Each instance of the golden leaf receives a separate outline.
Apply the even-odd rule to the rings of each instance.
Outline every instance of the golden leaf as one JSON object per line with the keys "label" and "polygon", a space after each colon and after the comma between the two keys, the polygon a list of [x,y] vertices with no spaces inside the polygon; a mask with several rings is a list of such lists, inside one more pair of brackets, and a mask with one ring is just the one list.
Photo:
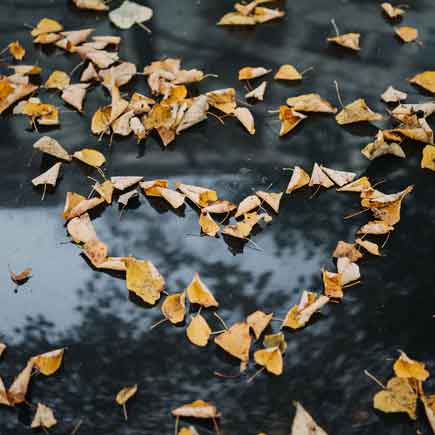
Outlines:
{"label": "golden leaf", "polygon": [[9,402],[8,393],[2,379],[0,378],[0,405],[11,406],[13,405]]}
{"label": "golden leaf", "polygon": [[409,378],[414,379],[420,381],[425,381],[429,376],[429,372],[425,368],[425,364],[411,359],[401,350],[399,357],[394,364],[393,368],[396,376],[400,378]]}
{"label": "golden leaf", "polygon": [[145,195],[150,196],[155,196],[160,197],[161,195],[159,188],[164,187],[162,188],[167,188],[169,184],[168,180],[156,179],[157,180],[146,181],[138,183],[143,190]]}
{"label": "golden leaf", "polygon": [[237,208],[237,206],[229,201],[225,200],[217,200],[208,205],[202,209],[203,212],[207,212],[209,213],[216,214],[229,213]]}
{"label": "golden leaf", "polygon": [[397,7],[392,6],[391,3],[385,2],[380,5],[385,13],[389,18],[394,19],[399,17],[405,14],[405,10]]}
{"label": "golden leaf", "polygon": [[232,114],[236,108],[236,92],[234,88],[227,88],[213,91],[206,93],[207,101],[210,106],[215,108],[226,114]]}
{"label": "golden leaf", "polygon": [[35,37],[41,34],[48,33],[54,33],[59,32],[63,30],[63,26],[58,22],[52,19],[48,18],[42,18],[38,23],[36,27],[31,31],[31,36]]}
{"label": "golden leaf", "polygon": [[26,51],[22,46],[19,41],[13,41],[15,42],[11,42],[8,46],[8,50],[15,60],[21,60],[25,57]]}
{"label": "golden leaf", "polygon": [[218,200],[217,192],[208,188],[180,183],[176,183],[176,188],[182,192],[185,196],[193,202],[201,207],[207,206],[210,202],[214,202]]}
{"label": "golden leaf", "polygon": [[77,159],[90,166],[97,168],[102,166],[106,161],[106,160],[103,154],[97,150],[84,148],[84,149],[75,152],[72,156]]}
{"label": "golden leaf", "polygon": [[105,202],[104,198],[96,198],[86,199],[82,196],[78,194],[72,192],[68,192],[63,215],[64,219],[67,220],[80,216],[89,210]]}
{"label": "golden leaf", "polygon": [[218,232],[220,231],[220,227],[219,226],[211,217],[209,213],[201,213],[200,216],[199,220],[199,224],[201,228],[201,231],[205,234],[212,237],[215,237]]}
{"label": "golden leaf", "polygon": [[359,51],[360,49],[359,43],[360,35],[359,33],[348,33],[346,34],[338,35],[334,37],[330,37],[326,39],[328,40],[326,41],[334,43],[340,46],[351,49],[355,51]]}
{"label": "golden leaf", "polygon": [[428,396],[422,395],[421,399],[424,405],[426,415],[431,427],[433,432],[435,433],[435,395]]}
{"label": "golden leaf", "polygon": [[241,80],[248,80],[253,79],[264,76],[265,75],[272,71],[263,67],[252,67],[248,66],[240,69],[238,73],[238,79]]}
{"label": "golden leaf", "polygon": [[9,389],[7,394],[9,401],[11,405],[19,404],[25,402],[25,400],[30,381],[34,363],[31,358],[27,364],[25,368],[20,372],[13,382]]}
{"label": "golden leaf", "polygon": [[[293,65],[289,64],[285,64],[280,66],[274,77],[275,80],[283,80],[292,81],[301,80],[302,76]],[[299,109],[294,109],[297,110]]]}
{"label": "golden leaf", "polygon": [[417,395],[412,386],[409,379],[405,379],[397,377],[393,377],[388,382],[385,390],[378,392],[373,399],[373,404],[374,408],[386,413],[406,412],[412,420],[416,420],[416,409]]}
{"label": "golden leaf", "polygon": [[421,168],[429,169],[433,171],[435,171],[435,146],[431,145],[426,145],[423,150],[421,164]]}
{"label": "golden leaf", "polygon": [[331,105],[328,101],[322,99],[320,95],[315,93],[309,93],[311,94],[299,95],[301,96],[287,98],[286,104],[294,109],[294,110],[304,112],[330,113],[336,113],[337,109]]}
{"label": "golden leaf", "polygon": [[107,180],[101,184],[97,182],[93,187],[93,188],[109,205],[110,203],[111,205],[114,188],[114,186],[111,180]]}
{"label": "golden leaf", "polygon": [[343,297],[343,293],[341,281],[342,276],[341,273],[335,273],[324,270],[322,276],[324,287],[324,291],[325,295],[331,298],[337,299],[341,299]]}
{"label": "golden leaf", "polygon": [[258,340],[263,332],[269,324],[273,317],[273,313],[267,314],[262,311],[258,310],[249,315],[246,319],[246,321],[249,326],[254,332],[256,339]]}
{"label": "golden leaf", "polygon": [[173,324],[179,323],[183,321],[185,316],[185,292],[180,292],[182,293],[177,293],[169,295],[166,297],[161,307],[161,310],[165,318],[169,320]]}
{"label": "golden leaf", "polygon": [[31,428],[42,428],[47,429],[52,427],[57,424],[57,420],[55,419],[53,411],[47,406],[42,404],[43,403],[38,403],[37,408],[35,415],[31,424]]}
{"label": "golden leaf", "polygon": [[214,340],[216,344],[230,354],[242,361],[249,361],[249,352],[251,344],[251,337],[249,333],[250,326],[245,322],[240,322],[233,325],[226,331],[216,336]]}
{"label": "golden leaf", "polygon": [[368,252],[373,255],[380,256],[379,246],[376,243],[365,240],[359,239],[359,238],[354,241],[358,244],[358,245],[362,247]]}
{"label": "golden leaf", "polygon": [[279,136],[283,136],[288,133],[296,127],[302,120],[306,118],[306,116],[292,109],[287,106],[282,105],[279,109],[279,118],[281,122],[281,126]]}
{"label": "golden leaf", "polygon": [[356,248],[354,244],[350,244],[346,242],[342,241],[339,241],[332,255],[335,258],[345,257],[349,258],[350,261],[355,262],[362,258],[363,255]]}
{"label": "golden leaf", "polygon": [[181,406],[171,411],[172,415],[178,417],[204,418],[206,419],[211,418],[219,418],[221,415],[215,406],[209,403],[202,400],[196,400],[196,401]]}
{"label": "golden leaf", "polygon": [[430,92],[435,93],[435,71],[431,71],[429,70],[416,75],[413,78],[409,79],[410,82],[419,86]]}
{"label": "golden leaf", "polygon": [[367,105],[364,99],[357,99],[343,108],[336,116],[336,120],[339,125],[345,125],[358,122],[371,121],[378,121],[383,119],[382,115],[372,111]]}
{"label": "golden leaf", "polygon": [[292,192],[309,184],[310,180],[310,176],[300,167],[299,166],[295,166],[290,180],[286,190],[286,193],[290,194]]}
{"label": "golden leaf", "polygon": [[279,347],[273,347],[269,348],[257,350],[254,354],[254,357],[256,364],[260,365],[266,368],[267,371],[273,374],[277,375],[281,375],[283,370],[283,361],[281,352]]}
{"label": "golden leaf", "polygon": [[261,205],[261,201],[258,196],[254,195],[250,195],[240,202],[235,215],[235,218],[239,217],[257,208]]}
{"label": "golden leaf", "polygon": [[26,280],[31,276],[32,272],[32,268],[29,267],[19,273],[15,273],[12,271],[10,271],[10,276],[13,282],[17,283],[15,284],[19,284],[22,282]]}
{"label": "golden leaf", "polygon": [[207,345],[210,336],[212,331],[205,319],[200,314],[196,314],[192,319],[186,330],[186,334],[190,342],[198,346],[203,347]]}
{"label": "golden leaf", "polygon": [[280,202],[281,198],[283,194],[282,192],[277,193],[273,192],[270,192],[258,191],[257,190],[256,195],[275,211],[277,213],[279,212]]}
{"label": "golden leaf", "polygon": [[363,192],[371,188],[371,184],[369,180],[366,176],[364,176],[336,190],[338,191],[353,192]]}
{"label": "golden leaf", "polygon": [[194,304],[198,304],[206,308],[211,307],[218,307],[219,305],[211,292],[201,280],[198,273],[195,273],[194,277],[188,286],[186,290],[187,296],[190,302]]}
{"label": "golden leaf", "polygon": [[38,355],[32,358],[34,365],[39,371],[41,373],[46,376],[50,376],[56,372],[60,367],[62,363],[64,353],[64,349],[63,348],[55,350]]}
{"label": "golden leaf", "polygon": [[263,341],[263,343],[264,347],[269,348],[277,347],[280,349],[281,353],[285,352],[287,348],[287,342],[286,344],[284,333],[280,332],[275,334],[266,335]]}
{"label": "golden leaf", "polygon": [[126,285],[128,289],[134,293],[144,301],[149,304],[154,305],[160,297],[160,294],[163,290],[165,286],[165,281],[156,268],[150,261],[142,260],[137,260],[133,257],[129,257],[124,260],[127,267],[126,280]]}
{"label": "golden leaf", "polygon": [[117,404],[121,405],[121,406],[125,404],[128,400],[136,394],[138,389],[138,385],[136,384],[134,385],[122,388],[117,394],[116,396],[116,400]]}
{"label": "golden leaf", "polygon": [[226,14],[221,18],[217,24],[217,25],[224,26],[254,26],[256,25],[256,21],[254,17],[250,16],[246,16],[238,12],[231,12]]}
{"label": "golden leaf", "polygon": [[47,80],[44,85],[46,89],[57,89],[62,90],[70,84],[70,78],[68,74],[64,72],[59,70],[56,70],[52,72]]}
{"label": "golden leaf", "polygon": [[74,3],[78,8],[82,9],[86,9],[100,11],[105,11],[109,9],[109,6],[103,1],[105,0],[73,0]]}
{"label": "golden leaf", "polygon": [[396,34],[403,42],[407,43],[412,42],[418,39],[418,31],[416,28],[408,26],[402,26],[398,27],[394,27],[396,28],[394,29]]}

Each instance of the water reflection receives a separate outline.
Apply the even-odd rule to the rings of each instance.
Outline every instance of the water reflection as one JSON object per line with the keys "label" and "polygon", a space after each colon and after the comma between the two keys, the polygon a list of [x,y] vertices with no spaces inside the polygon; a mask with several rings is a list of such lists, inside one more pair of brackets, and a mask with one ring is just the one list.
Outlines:
{"label": "water reflection", "polygon": [[[60,216],[66,191],[89,192],[88,174],[76,163],[65,165],[60,185],[42,201],[28,181],[52,163],[39,155],[32,156],[31,144],[40,136],[25,129],[26,120],[9,116],[1,120],[4,131],[0,153],[1,186],[0,221],[3,248],[0,252],[0,268],[5,284],[0,296],[0,338],[12,345],[1,363],[1,375],[8,384],[29,356],[59,346],[68,346],[64,367],[56,377],[44,379],[40,375],[33,380],[30,402],[43,401],[54,408],[61,424],[51,433],[70,433],[79,419],[84,421],[78,434],[165,434],[174,431],[169,409],[200,397],[215,401],[223,413],[222,434],[265,433],[280,435],[289,433],[292,400],[301,400],[323,426],[336,434],[409,434],[428,429],[423,423],[411,424],[404,417],[379,415],[371,410],[371,397],[377,388],[362,372],[366,368],[384,380],[398,347],[434,366],[431,349],[424,337],[432,330],[434,301],[430,260],[434,254],[431,229],[435,214],[432,207],[431,175],[418,169],[419,148],[408,147],[409,160],[380,159],[369,166],[358,151],[374,132],[365,128],[340,129],[330,117],[311,117],[290,137],[277,139],[278,123],[265,109],[276,108],[287,96],[315,90],[335,102],[333,79],[338,79],[346,102],[364,94],[375,110],[382,110],[377,96],[391,83],[410,93],[414,102],[418,92],[403,83],[403,78],[424,67],[422,57],[412,57],[414,48],[402,47],[402,55],[392,56],[398,41],[387,41],[384,20],[373,12],[378,2],[328,2],[313,1],[287,5],[288,16],[282,23],[268,24],[251,31],[217,29],[213,23],[232,5],[203,0],[193,3],[166,1],[153,4],[157,12],[151,38],[138,29],[123,33],[122,56],[141,65],[159,56],[181,56],[189,67],[201,67],[220,76],[201,83],[200,90],[236,85],[242,95],[242,86],[234,81],[241,63],[275,67],[282,61],[316,68],[298,87],[270,83],[264,104],[253,106],[259,133],[251,138],[231,119],[223,127],[213,119],[178,138],[176,144],[163,150],[153,137],[138,147],[133,140],[115,140],[111,149],[89,136],[90,113],[108,100],[101,88],[89,93],[84,117],[66,110],[61,116],[62,128],[49,133],[72,151],[85,146],[101,147],[107,156],[109,175],[144,175],[147,179],[162,177],[215,188],[220,195],[236,202],[257,189],[283,190],[290,176],[282,168],[300,164],[308,169],[315,160],[337,168],[365,173],[375,180],[386,179],[386,190],[394,191],[414,183],[417,189],[404,204],[402,218],[381,259],[366,258],[362,263],[363,285],[349,289],[343,304],[327,308],[307,329],[290,335],[283,377],[260,376],[248,385],[245,378],[230,380],[213,377],[214,369],[229,374],[237,372],[237,365],[213,346],[198,350],[186,341],[184,329],[163,325],[150,332],[149,327],[160,318],[159,308],[147,309],[129,298],[123,281],[118,275],[94,271],[67,240]],[[220,314],[230,324],[258,308],[275,312],[278,318],[298,299],[301,288],[320,289],[319,268],[332,266],[330,255],[337,239],[350,239],[365,216],[344,222],[343,215],[357,209],[357,198],[328,190],[311,199],[307,190],[284,198],[280,214],[253,239],[261,249],[247,243],[240,255],[221,238],[199,237],[196,211],[186,207],[181,216],[143,197],[135,207],[127,207],[120,220],[118,207],[112,205],[93,219],[99,236],[110,245],[111,255],[131,255],[152,260],[166,278],[169,291],[182,290],[197,270],[221,302]],[[105,20],[60,4],[39,0],[29,9],[24,1],[4,1],[0,8],[9,39],[25,39],[26,30],[17,31],[17,23],[37,21],[42,15],[62,19],[68,28],[96,25],[99,34],[118,33]],[[361,14],[355,26],[369,36],[362,42],[370,47],[355,58],[326,48],[331,11],[346,31],[350,17]],[[25,407],[19,410],[0,409],[1,435],[25,433],[30,416]],[[129,405],[130,422],[126,423],[114,401],[114,395],[124,385],[137,382],[141,388]],[[72,69],[76,59],[38,50],[32,60],[51,68]],[[35,275],[15,293],[8,283],[8,263],[17,270],[31,265]],[[410,12],[410,19],[419,20],[419,30],[429,26],[428,2],[420,2],[418,14]],[[147,89],[139,76],[131,87]],[[206,316],[216,330],[220,325],[209,312]],[[212,427],[200,425],[200,434],[212,433]],[[16,11],[12,24],[10,10]]]}

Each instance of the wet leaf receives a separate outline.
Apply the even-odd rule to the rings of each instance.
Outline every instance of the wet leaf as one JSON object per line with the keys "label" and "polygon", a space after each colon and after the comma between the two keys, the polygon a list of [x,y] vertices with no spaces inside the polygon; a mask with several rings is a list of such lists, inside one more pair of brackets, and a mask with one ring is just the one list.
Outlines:
{"label": "wet leaf", "polygon": [[204,418],[206,419],[210,418],[213,419],[222,416],[215,406],[210,403],[206,402],[202,400],[196,400],[196,401],[181,406],[171,411],[172,415],[178,417]]}
{"label": "wet leaf", "polygon": [[24,269],[23,271],[19,273],[15,273],[12,271],[10,271],[10,277],[13,282],[17,284],[20,284],[30,278],[32,274],[32,268],[29,267],[29,268]]}
{"label": "wet leaf", "polygon": [[63,348],[55,350],[38,355],[32,358],[34,365],[39,371],[41,373],[46,376],[50,376],[57,372],[60,367],[62,363],[64,353],[64,349]]}
{"label": "wet leaf", "polygon": [[34,186],[45,185],[50,185],[54,187],[56,186],[57,181],[61,167],[62,163],[58,162],[46,171],[40,175],[32,179],[32,183]]}
{"label": "wet leaf", "polygon": [[155,267],[150,261],[142,260],[137,260],[133,257],[129,257],[124,261],[127,267],[126,280],[126,285],[128,289],[134,293],[144,301],[149,304],[154,305],[160,297],[160,293],[165,289],[165,280]]}
{"label": "wet leaf", "polygon": [[204,318],[200,314],[196,314],[192,319],[186,330],[187,337],[192,344],[202,347],[207,346],[209,338],[212,332],[208,324]]}
{"label": "wet leaf", "polygon": [[52,410],[48,406],[41,404],[43,403],[38,403],[37,408],[35,415],[31,424],[31,428],[43,428],[48,429],[56,425],[57,421]]}
{"label": "wet leaf", "polygon": [[[302,76],[293,65],[289,64],[285,64],[280,66],[274,77],[275,80],[281,80],[294,81],[301,80]],[[294,109],[297,110],[299,109]]]}
{"label": "wet leaf", "polygon": [[373,397],[373,404],[374,408],[386,413],[391,413],[404,412],[408,414],[411,419],[416,420],[416,411],[417,395],[412,386],[409,379],[405,379],[397,377],[393,377],[388,381],[386,389],[379,392]]}
{"label": "wet leaf", "polygon": [[296,413],[293,422],[291,435],[327,435],[327,433],[319,426],[317,424],[311,416],[303,407],[299,402],[295,402],[296,409]]}
{"label": "wet leaf", "polygon": [[169,320],[171,323],[176,324],[184,321],[185,313],[186,310],[185,305],[185,292],[180,292],[182,293],[177,293],[168,295],[162,303],[161,310],[165,318]]}
{"label": "wet leaf", "polygon": [[248,80],[258,78],[263,76],[272,71],[263,67],[252,67],[248,66],[240,69],[238,73],[238,79],[241,80]]}
{"label": "wet leaf", "polygon": [[396,28],[394,29],[396,34],[403,42],[407,43],[415,41],[418,39],[418,31],[416,28],[408,26],[402,26],[398,27],[394,27]]}
{"label": "wet leaf", "polygon": [[269,324],[273,317],[273,313],[267,314],[262,311],[258,310],[251,314],[246,318],[246,322],[253,331],[256,338],[258,340],[263,332]]}
{"label": "wet leaf", "polygon": [[413,360],[406,355],[402,350],[399,357],[395,362],[393,368],[396,376],[400,378],[410,379],[414,379],[420,381],[425,381],[429,376],[429,372],[425,368],[425,364],[421,362]]}
{"label": "wet leaf", "polygon": [[221,334],[217,335],[214,340],[217,345],[233,356],[243,361],[249,361],[249,352],[251,344],[251,337],[249,333],[250,326],[245,322],[240,322],[233,325],[227,330]]}
{"label": "wet leaf", "polygon": [[254,354],[254,359],[257,364],[263,366],[270,373],[277,375],[281,375],[283,370],[283,361],[281,352],[279,347],[273,347],[264,349],[257,350]]}
{"label": "wet leaf", "polygon": [[75,152],[72,156],[77,159],[90,166],[97,168],[101,167],[106,161],[106,160],[103,154],[97,150],[84,148],[84,149]]}
{"label": "wet leaf", "polygon": [[339,35],[338,36],[326,38],[328,42],[331,42],[343,47],[348,48],[355,51],[359,51],[360,49],[359,41],[360,39],[360,34],[358,33],[349,33],[345,34]]}
{"label": "wet leaf", "polygon": [[374,112],[368,107],[364,99],[358,99],[344,107],[336,116],[336,120],[339,125],[345,125],[359,122],[370,121],[378,121],[383,119],[382,115]]}
{"label": "wet leaf", "polygon": [[195,273],[194,277],[186,289],[187,296],[189,301],[193,304],[198,304],[206,308],[213,307],[218,307],[219,305],[211,292],[203,282],[200,278],[198,273]]}

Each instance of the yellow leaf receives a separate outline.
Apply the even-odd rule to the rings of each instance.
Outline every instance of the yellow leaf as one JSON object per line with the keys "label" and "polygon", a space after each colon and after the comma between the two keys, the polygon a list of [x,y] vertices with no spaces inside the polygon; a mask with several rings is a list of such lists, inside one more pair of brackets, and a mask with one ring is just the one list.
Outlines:
{"label": "yellow leaf", "polygon": [[171,411],[172,415],[178,417],[204,418],[206,419],[211,418],[219,418],[221,414],[220,413],[215,406],[209,403],[202,400],[196,400],[196,401],[181,406]]}
{"label": "yellow leaf", "polygon": [[249,315],[246,320],[247,323],[254,332],[256,339],[258,340],[263,332],[269,324],[273,316],[273,313],[267,314],[262,311],[258,310]]}
{"label": "yellow leaf", "polygon": [[416,84],[425,89],[433,93],[435,93],[435,71],[431,71],[429,70],[416,75],[413,78],[409,79],[410,83]]}
{"label": "yellow leaf", "polygon": [[138,385],[136,383],[135,385],[122,388],[117,394],[116,396],[116,400],[117,404],[121,405],[121,406],[125,404],[128,400],[136,394],[138,389]]}
{"label": "yellow leaf", "polygon": [[339,35],[335,37],[331,37],[327,38],[327,42],[332,42],[340,46],[351,49],[355,51],[359,51],[360,49],[359,43],[360,35],[359,33],[349,33],[345,34]]}
{"label": "yellow leaf", "polygon": [[256,7],[254,11],[254,17],[256,22],[259,23],[263,23],[279,18],[283,17],[285,14],[285,12],[281,10],[262,7]]}
{"label": "yellow leaf", "polygon": [[160,297],[160,294],[163,290],[165,286],[165,281],[156,268],[150,261],[141,260],[137,260],[132,257],[128,257],[125,261],[127,267],[126,276],[126,287],[147,303],[154,305]]}
{"label": "yellow leaf", "polygon": [[201,207],[207,206],[210,202],[214,202],[218,200],[217,192],[213,190],[199,186],[185,184],[176,182],[176,188],[179,190],[190,200]]}
{"label": "yellow leaf", "polygon": [[9,53],[13,56],[15,60],[22,60],[26,54],[26,50],[22,47],[19,41],[14,41],[8,45]]}
{"label": "yellow leaf", "polygon": [[35,415],[31,424],[31,428],[42,428],[47,429],[52,427],[57,424],[57,420],[55,419],[53,411],[47,406],[42,404],[43,403],[38,403],[37,408]]}
{"label": "yellow leaf", "polygon": [[96,150],[92,149],[85,149],[87,148],[74,152],[73,157],[77,159],[90,166],[97,168],[102,166],[106,161],[104,155],[100,152]]}
{"label": "yellow leaf", "polygon": [[435,171],[435,146],[431,145],[426,145],[423,150],[422,158],[421,163],[421,168],[429,169],[433,171]]}
{"label": "yellow leaf", "polygon": [[391,3],[385,2],[381,4],[381,6],[383,10],[388,17],[392,19],[397,18],[405,14],[405,10],[397,7],[392,6]]}
{"label": "yellow leaf", "polygon": [[284,333],[280,332],[275,334],[266,335],[263,341],[263,343],[264,347],[269,348],[277,347],[280,349],[281,353],[285,352],[287,348],[287,342],[286,344]]}
{"label": "yellow leaf", "polygon": [[31,31],[31,36],[35,37],[41,34],[48,33],[54,33],[59,32],[63,30],[63,26],[58,22],[55,20],[48,18],[42,18],[38,23],[36,27]]}
{"label": "yellow leaf", "polygon": [[280,66],[274,77],[275,80],[283,80],[292,81],[301,80],[302,76],[293,65],[289,64],[285,64]]}
{"label": "yellow leaf", "polygon": [[338,191],[353,192],[362,192],[371,188],[371,184],[369,180],[366,176],[364,176],[336,190]]}
{"label": "yellow leaf", "polygon": [[278,347],[274,347],[270,348],[262,349],[256,351],[254,354],[254,358],[256,363],[266,368],[267,371],[276,375],[281,375],[283,370],[283,361],[281,352]]}
{"label": "yellow leaf", "polygon": [[395,28],[395,32],[398,37],[404,42],[407,43],[412,42],[418,39],[418,31],[416,28],[407,26],[401,26]]}
{"label": "yellow leaf", "polygon": [[58,70],[56,70],[51,73],[44,86],[48,89],[57,89],[62,90],[70,84],[70,77],[65,72]]}
{"label": "yellow leaf", "polygon": [[237,206],[229,201],[225,200],[217,200],[208,205],[202,209],[203,212],[216,213],[216,214],[229,213],[235,209],[237,208]]}
{"label": "yellow leaf", "polygon": [[416,409],[417,395],[409,379],[394,377],[388,381],[386,389],[379,392],[373,397],[373,404],[374,408],[386,413],[406,412],[412,420],[416,420]]}
{"label": "yellow leaf", "polygon": [[109,204],[111,204],[112,200],[113,190],[114,192],[114,186],[111,180],[107,180],[101,184],[97,182],[93,187],[96,192],[102,197],[103,197],[105,201]]}
{"label": "yellow leaf", "polygon": [[85,243],[91,240],[97,239],[96,232],[91,221],[88,213],[86,213],[69,221],[67,225],[67,230],[69,234],[75,243]]}
{"label": "yellow leaf", "polygon": [[91,125],[91,129],[92,133],[97,134],[105,134],[108,130],[112,121],[110,119],[112,111],[111,106],[105,106],[98,109],[94,114],[92,118]]}
{"label": "yellow leaf", "polygon": [[378,121],[383,119],[382,115],[372,111],[367,105],[364,99],[358,99],[344,107],[336,116],[336,120],[339,125],[345,125],[358,122],[371,121]]}
{"label": "yellow leaf", "polygon": [[198,273],[195,273],[194,277],[189,285],[186,290],[187,296],[190,302],[191,303],[198,304],[206,308],[211,307],[218,307],[219,305],[211,292],[201,280]]}
{"label": "yellow leaf", "polygon": [[310,181],[310,177],[301,167],[297,166],[295,166],[293,171],[292,176],[286,189],[286,193],[290,194],[292,192],[307,185]]}
{"label": "yellow leaf", "polygon": [[296,127],[302,120],[306,118],[306,116],[300,113],[295,111],[287,106],[282,105],[279,109],[279,118],[281,122],[281,126],[279,134],[281,137],[288,133]]}
{"label": "yellow leaf", "polygon": [[257,208],[261,205],[261,201],[258,196],[254,195],[250,195],[240,202],[235,215],[235,218],[239,217]]}
{"label": "yellow leaf", "polygon": [[232,114],[236,108],[236,92],[234,88],[227,88],[213,91],[206,93],[207,99],[208,104],[213,107],[221,111],[226,114]]}
{"label": "yellow leaf", "polygon": [[433,432],[435,433],[435,395],[427,396],[423,395],[421,398],[424,405],[426,415],[431,427]]}
{"label": "yellow leaf", "polygon": [[362,258],[363,255],[356,248],[354,244],[350,244],[346,242],[340,240],[337,244],[335,249],[332,255],[334,258],[347,257],[350,261],[355,262]]}
{"label": "yellow leaf", "polygon": [[239,80],[247,80],[257,78],[263,76],[267,74],[271,71],[263,67],[253,67],[247,66],[239,70],[238,77]]}
{"label": "yellow leaf", "polygon": [[167,180],[163,180],[158,179],[154,180],[141,182],[139,184],[142,189],[147,196],[153,196],[162,197],[159,187],[167,188],[169,184]]}
{"label": "yellow leaf", "polygon": [[219,225],[212,219],[209,213],[201,213],[200,216],[199,220],[199,224],[203,233],[214,238],[220,229]]}
{"label": "yellow leaf", "polygon": [[337,299],[341,299],[343,296],[341,281],[342,273],[335,273],[324,270],[322,275],[324,287],[324,291],[325,295],[331,298]]}
{"label": "yellow leaf", "polygon": [[207,345],[210,336],[212,332],[208,324],[204,318],[200,314],[196,314],[192,319],[186,330],[187,336],[190,342],[198,346],[203,347]]}
{"label": "yellow leaf", "polygon": [[32,358],[34,365],[39,371],[41,373],[46,376],[49,376],[55,373],[60,367],[62,363],[64,353],[64,349],[62,348],[53,351],[47,352],[43,354],[38,355]]}
{"label": "yellow leaf", "polygon": [[84,246],[84,253],[89,259],[93,265],[97,266],[104,262],[107,259],[108,251],[107,245],[99,240],[94,239],[86,242]]}
{"label": "yellow leaf", "polygon": [[294,110],[304,112],[330,113],[336,113],[337,109],[334,107],[327,101],[321,98],[319,94],[312,93],[310,94],[302,95],[295,97],[287,98],[286,104],[294,109]]}
{"label": "yellow leaf", "polygon": [[240,323],[236,323],[229,328],[229,329],[215,337],[215,343],[227,352],[242,361],[249,361],[249,352],[251,344],[251,337],[249,333],[249,326],[245,321]]}
{"label": "yellow leaf", "polygon": [[221,18],[217,24],[217,25],[224,26],[255,26],[256,24],[256,19],[251,16],[246,16],[238,12],[231,12],[226,14]]}
{"label": "yellow leaf", "polygon": [[166,297],[161,307],[161,310],[165,318],[169,320],[173,324],[179,323],[183,321],[185,316],[185,292],[180,292],[182,293],[177,293],[169,295]]}
{"label": "yellow leaf", "polygon": [[31,358],[27,364],[25,368],[20,372],[13,382],[9,389],[7,394],[9,401],[11,405],[19,404],[25,402],[27,392],[29,385],[34,364]]}
{"label": "yellow leaf", "polygon": [[268,205],[277,213],[279,212],[280,202],[281,198],[283,194],[282,192],[277,193],[273,192],[256,191],[256,195],[261,199]]}
{"label": "yellow leaf", "polygon": [[317,424],[311,416],[303,407],[299,402],[295,402],[296,409],[296,413],[292,424],[292,428],[291,435],[327,435],[327,433],[319,426]]}
{"label": "yellow leaf", "polygon": [[402,378],[408,378],[415,379],[419,381],[425,381],[429,376],[429,372],[425,368],[425,364],[411,359],[403,352],[401,352],[399,357],[394,364],[393,368],[395,373],[397,377]]}

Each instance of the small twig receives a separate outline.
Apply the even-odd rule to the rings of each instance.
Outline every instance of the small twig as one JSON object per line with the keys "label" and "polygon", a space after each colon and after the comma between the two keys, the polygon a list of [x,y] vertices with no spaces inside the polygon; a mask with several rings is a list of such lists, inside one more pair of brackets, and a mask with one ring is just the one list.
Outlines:
{"label": "small twig", "polygon": [[225,330],[228,330],[228,327],[225,322],[220,316],[218,313],[215,312],[213,313],[216,318],[218,318],[218,319],[222,324],[224,326]]}
{"label": "small twig", "polygon": [[45,197],[46,192],[47,184],[44,183],[43,193],[41,199],[41,201],[43,201]]}
{"label": "small twig", "polygon": [[174,434],[177,435],[178,435],[179,420],[179,416],[177,416],[176,419],[175,423],[175,427]]}
{"label": "small twig", "polygon": [[321,186],[320,183],[314,192],[309,198],[311,200],[319,191]]}
{"label": "small twig", "polygon": [[340,33],[339,30],[337,26],[334,18],[333,17],[330,21],[330,22],[333,27],[337,37],[338,35],[339,37]]}
{"label": "small twig", "polygon": [[381,388],[386,389],[388,388],[382,383],[382,382],[369,372],[367,371],[369,370],[364,370],[364,374],[367,376],[380,386]]}
{"label": "small twig", "polygon": [[214,331],[209,334],[212,335],[217,335],[222,333],[226,331],[227,331],[227,329],[223,329],[223,330]]}
{"label": "small twig", "polygon": [[308,72],[314,70],[314,66],[311,66],[303,70],[300,74],[303,76]]}
{"label": "small twig", "polygon": [[284,319],[279,318],[275,317],[274,317],[270,320],[273,321],[277,321],[284,322]]}
{"label": "small twig", "polygon": [[142,23],[138,22],[136,24],[143,29],[148,33],[150,34],[152,33],[151,29]]}
{"label": "small twig", "polygon": [[169,319],[164,318],[154,324],[149,328],[151,330],[167,321]]}
{"label": "small twig", "polygon": [[344,217],[345,220],[348,219],[352,218],[368,211],[369,210],[371,209],[367,208],[362,210],[361,210],[357,212],[355,212],[345,216]]}
{"label": "small twig", "polygon": [[216,371],[213,372],[213,373],[215,376],[227,379],[235,379],[241,376],[241,374],[239,373],[234,375],[230,375],[224,374],[220,372]]}
{"label": "small twig", "polygon": [[352,283],[348,284],[344,286],[343,287],[343,288],[347,288],[345,289],[352,287],[361,283],[361,280],[357,280],[359,281],[356,281]]}
{"label": "small twig", "polygon": [[70,435],[76,435],[76,434],[78,431],[83,422],[83,421],[84,420],[80,419],[76,426],[74,428]]}
{"label": "small twig", "polygon": [[342,101],[340,92],[339,87],[337,80],[334,80],[334,84],[336,89],[337,97],[342,108],[344,108],[344,105]]}
{"label": "small twig", "polygon": [[123,412],[125,421],[128,421],[128,417],[126,405],[127,404],[123,403],[122,408],[123,408]]}
{"label": "small twig", "polygon": [[205,113],[208,115],[210,115],[214,117],[223,125],[225,125],[223,119],[217,115],[212,112],[208,111]]}
{"label": "small twig", "polygon": [[248,383],[252,382],[253,379],[265,370],[265,368],[263,367],[261,368],[248,379],[247,382]]}
{"label": "small twig", "polygon": [[387,234],[386,238],[382,245],[381,244],[381,248],[384,248],[387,243],[389,239],[391,231],[390,233],[390,230]]}
{"label": "small twig", "polygon": [[77,69],[85,63],[85,60],[82,61],[73,68],[70,73],[70,76],[72,76]]}

